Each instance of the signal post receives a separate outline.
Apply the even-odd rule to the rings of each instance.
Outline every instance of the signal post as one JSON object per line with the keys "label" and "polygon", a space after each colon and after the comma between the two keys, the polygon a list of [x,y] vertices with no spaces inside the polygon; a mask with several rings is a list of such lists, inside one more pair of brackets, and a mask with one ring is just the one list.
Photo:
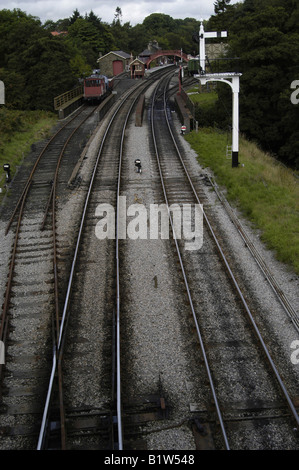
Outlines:
{"label": "signal post", "polygon": [[217,32],[204,32],[203,22],[201,21],[199,36],[200,67],[200,74],[195,76],[200,82],[203,85],[210,81],[219,81],[228,84],[232,90],[233,107],[232,116],[232,167],[238,167],[239,163],[238,161],[239,147],[239,81],[242,74],[238,73],[230,73],[206,74],[205,69],[205,63],[206,59],[205,52],[205,38],[227,37],[227,31]]}

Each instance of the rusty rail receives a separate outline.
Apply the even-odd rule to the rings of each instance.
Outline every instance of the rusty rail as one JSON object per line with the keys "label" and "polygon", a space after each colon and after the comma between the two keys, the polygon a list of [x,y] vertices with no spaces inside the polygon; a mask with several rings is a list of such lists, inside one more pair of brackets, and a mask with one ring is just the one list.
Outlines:
{"label": "rusty rail", "polygon": [[[6,349],[7,338],[8,332],[8,314],[12,283],[14,272],[14,268],[17,249],[18,239],[23,213],[24,206],[26,198],[31,182],[30,180],[26,186],[22,203],[17,224],[15,237],[9,271],[3,307],[0,329],[0,339],[3,343]],[[2,393],[1,381],[3,377],[3,368],[1,363],[0,368],[0,397]]]}
{"label": "rusty rail", "polygon": [[[6,235],[18,210],[19,212],[16,229],[14,237],[14,243],[10,265],[7,284],[0,325],[0,339],[6,347],[8,337],[9,317],[9,308],[15,264],[19,234],[23,216],[24,208],[30,189],[34,174],[43,155],[44,155],[50,144],[61,132],[66,126],[81,114],[81,110],[54,134],[43,149],[36,160],[20,197],[16,205],[5,232]],[[49,198],[52,203],[53,208],[52,221],[53,245],[53,273],[55,286],[54,290],[55,304],[55,319],[53,316],[53,330],[55,330],[56,336],[53,333],[55,354],[55,360],[58,360],[58,374],[59,396],[61,423],[61,447],[65,450],[65,436],[64,413],[64,409],[62,397],[62,378],[61,363],[56,355],[56,345],[59,339],[59,314],[58,291],[59,284],[57,264],[56,237],[56,188],[60,164],[66,148],[69,142],[75,133],[82,125],[96,110],[94,107],[88,114],[71,133],[65,142],[56,162],[56,166],[54,180]],[[1,395],[1,381],[3,377],[3,372],[4,368],[0,364],[0,397]],[[47,206],[43,224],[45,222],[50,202]],[[45,227],[42,225],[42,229]]]}

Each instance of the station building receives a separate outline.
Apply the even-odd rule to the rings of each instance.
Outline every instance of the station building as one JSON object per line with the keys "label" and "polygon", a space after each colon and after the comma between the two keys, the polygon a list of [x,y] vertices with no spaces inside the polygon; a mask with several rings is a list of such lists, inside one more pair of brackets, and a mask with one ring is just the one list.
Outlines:
{"label": "station building", "polygon": [[143,78],[145,73],[145,63],[141,60],[138,57],[129,64],[130,68],[131,79]]}
{"label": "station building", "polygon": [[[120,74],[124,72],[129,72],[132,79],[133,78],[142,78],[144,75],[146,66],[145,65],[147,61],[152,54],[157,53],[161,49],[156,41],[150,41],[147,48],[138,55],[134,61],[132,54],[129,54],[123,51],[111,51],[105,55],[101,56],[97,59],[98,67],[101,72],[101,74],[111,78]],[[161,59],[159,59],[159,60],[161,64]]]}
{"label": "station building", "polygon": [[102,56],[97,59],[98,64],[101,71],[101,74],[111,78],[123,72],[129,72],[129,65],[132,60],[132,56],[124,51],[111,51],[103,56]]}

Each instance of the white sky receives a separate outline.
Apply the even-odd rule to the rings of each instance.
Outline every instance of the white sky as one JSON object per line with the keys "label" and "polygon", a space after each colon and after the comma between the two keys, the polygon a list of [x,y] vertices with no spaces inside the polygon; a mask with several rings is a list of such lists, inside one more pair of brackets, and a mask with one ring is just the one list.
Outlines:
{"label": "white sky", "polygon": [[[140,1],[132,0],[101,0],[96,1],[90,0],[16,0],[12,1],[4,0],[0,0],[0,10],[5,9],[11,10],[17,8],[27,13],[38,17],[43,23],[47,20],[51,20],[55,21],[72,16],[73,11],[77,8],[82,16],[92,11],[103,21],[109,23],[113,21],[116,8],[120,7],[122,11],[122,22],[129,22],[132,26],[143,22],[144,18],[153,13],[164,13],[176,19],[183,19],[189,17],[199,20],[202,18],[207,19],[214,14],[214,0],[173,0],[142,0]],[[232,0],[231,4],[237,3],[237,0]]]}

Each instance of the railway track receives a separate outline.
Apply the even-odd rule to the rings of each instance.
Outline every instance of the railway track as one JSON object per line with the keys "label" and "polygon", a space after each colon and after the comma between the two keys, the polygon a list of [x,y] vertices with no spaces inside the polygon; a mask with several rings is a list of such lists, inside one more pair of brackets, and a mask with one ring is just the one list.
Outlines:
{"label": "railway track", "polygon": [[[16,448],[61,449],[157,449],[165,450],[298,448],[297,411],[253,319],[254,315],[237,285],[208,216],[213,216],[203,189],[203,176],[189,168],[188,160],[173,129],[172,108],[166,99],[170,76],[156,84],[155,79],[142,83],[124,95],[107,119],[107,128],[101,127],[98,147],[87,151],[82,170],[84,175],[78,187],[66,195],[62,189],[69,179],[74,165],[69,162],[63,170],[64,158],[47,170],[46,177],[34,178],[28,186],[32,198],[24,206],[33,210],[23,235],[25,246],[31,244],[31,251],[22,264],[27,281],[16,271],[13,277],[13,294],[10,301],[9,324],[19,330],[10,332],[4,393],[7,407],[2,406],[0,429],[7,445]],[[153,205],[194,205],[200,202],[205,206],[203,246],[193,251],[186,250],[186,240],[173,237],[171,227],[168,237],[162,238],[162,225],[155,234],[150,212]],[[141,127],[135,127],[134,110],[140,93],[145,95],[145,115],[149,120]],[[40,268],[34,277],[25,271],[36,256]],[[142,174],[135,173],[135,158],[141,158]],[[13,351],[23,347],[27,353],[21,357]],[[23,319],[29,325],[22,336]],[[111,238],[103,235],[109,224]],[[32,308],[32,298],[37,308]]]}
{"label": "railway track", "polygon": [[[76,114],[60,125],[54,134],[44,146],[37,145],[33,157],[34,162],[16,175],[12,195],[14,209],[8,217],[8,210],[12,205],[3,206],[3,216],[9,220],[5,229],[5,236],[12,238],[12,248],[0,325],[1,340],[5,346],[6,356],[5,360],[6,366],[1,365],[1,429],[3,434],[17,446],[24,442],[31,448],[38,429],[38,416],[42,411],[41,400],[44,392],[49,371],[49,357],[55,344],[56,332],[59,328],[57,258],[63,257],[63,253],[68,247],[68,240],[62,236],[57,239],[56,226],[56,207],[58,199],[62,202],[67,198],[65,190],[72,166],[76,163],[78,156],[78,149],[86,143],[86,128],[97,124],[94,115],[95,107],[82,107]],[[52,221],[48,213],[50,208],[52,215]]]}
{"label": "railway track", "polygon": [[248,248],[253,258],[261,270],[278,299],[294,326],[295,330],[299,333],[299,317],[294,307],[281,287],[279,283],[267,265],[267,264],[250,238],[245,228],[236,215],[229,203],[219,189],[219,187],[211,177],[207,176],[207,177],[217,196],[223,205],[233,223],[237,229],[241,237]]}
{"label": "railway track", "polygon": [[[257,367],[262,371],[259,380],[265,381],[264,390],[271,390],[277,401],[282,399],[289,408],[289,418],[282,412],[283,420],[274,413],[273,422],[278,418],[279,426],[286,426],[283,419],[288,423],[288,434],[295,442],[298,437],[294,431],[298,426],[299,420],[297,410],[272,358],[254,318],[254,313],[245,298],[231,269],[207,215],[203,209],[203,216],[206,230],[205,245],[198,257],[189,256],[181,242],[176,241],[176,250],[178,254],[186,288],[210,384],[213,402],[217,413],[217,419],[220,425],[225,448],[230,449],[230,438],[235,446],[235,432],[240,436],[244,432],[243,440],[248,439],[248,449],[256,439],[256,427],[262,428],[263,424],[256,424],[259,418],[252,412],[253,434],[249,432],[247,424],[245,433],[241,426],[233,432],[227,424],[226,409],[233,409],[234,395],[234,388],[225,390],[223,384],[234,369],[240,375],[237,381],[238,385],[244,387],[242,399],[235,400],[245,403],[250,403],[247,414],[245,406],[242,414],[234,416],[240,424],[243,418],[248,424],[253,395],[258,394],[257,402],[263,403],[265,397],[261,383],[254,381],[257,369],[252,370],[252,363],[245,366],[246,358],[260,358]],[[166,87],[162,104],[161,91],[156,91],[157,100],[152,105],[152,127],[155,151],[165,201],[168,206],[174,203],[200,204],[200,198],[189,174],[171,129],[166,102]],[[211,241],[216,248],[229,280],[228,284],[223,279],[223,284],[214,278],[213,271],[220,273],[222,268],[216,268],[215,262],[210,263],[211,254],[215,252],[215,248],[210,245]],[[253,332],[247,338],[244,334],[245,326],[241,317],[238,333],[236,312],[241,311],[246,314]],[[222,306],[228,304],[231,310],[233,304],[229,291],[229,284],[232,284],[239,299],[232,312]],[[207,303],[201,300],[206,288],[205,283],[210,290],[210,298]],[[217,357],[223,357],[225,361],[219,360],[219,366],[209,365],[211,360],[215,361]],[[259,348],[265,356],[267,363],[261,358]],[[224,404],[218,398],[224,392]],[[218,295],[221,300],[219,304],[214,300]],[[242,370],[237,371],[242,360]],[[236,360],[232,360],[232,354],[236,354]],[[204,256],[207,249],[209,260]],[[228,354],[224,353],[225,349],[230,350]],[[233,333],[231,326],[235,322]],[[221,323],[221,335],[218,334]],[[246,392],[246,383],[250,385]],[[217,286],[222,286],[219,292]],[[180,175],[178,180],[175,175]],[[258,338],[258,346],[255,338]],[[268,426],[268,420],[264,427]],[[280,395],[277,390],[278,384]]]}
{"label": "railway track", "polygon": [[[37,449],[59,447],[56,430],[60,431],[62,436],[62,448],[113,448],[122,449],[121,393],[120,374],[119,327],[120,303],[118,252],[118,235],[112,240],[99,242],[95,236],[95,218],[99,202],[116,207],[121,183],[122,155],[127,121],[138,99],[152,81],[139,84],[133,91],[128,92],[113,114],[103,136],[87,191],[64,303],[57,350],[54,357],[51,377]],[[62,408],[55,396],[55,378],[59,364],[63,371],[65,411],[60,420],[58,410]],[[78,386],[85,354],[89,358],[83,373],[83,390]],[[81,293],[86,291],[85,285],[90,293],[95,290],[96,294],[88,299]],[[95,394],[100,397],[99,402],[94,400]],[[89,351],[85,353],[85,342]],[[83,265],[82,278],[79,274]],[[89,306],[92,301],[97,303],[93,306]],[[71,332],[66,333],[66,325]],[[104,356],[105,360],[95,360]]]}

